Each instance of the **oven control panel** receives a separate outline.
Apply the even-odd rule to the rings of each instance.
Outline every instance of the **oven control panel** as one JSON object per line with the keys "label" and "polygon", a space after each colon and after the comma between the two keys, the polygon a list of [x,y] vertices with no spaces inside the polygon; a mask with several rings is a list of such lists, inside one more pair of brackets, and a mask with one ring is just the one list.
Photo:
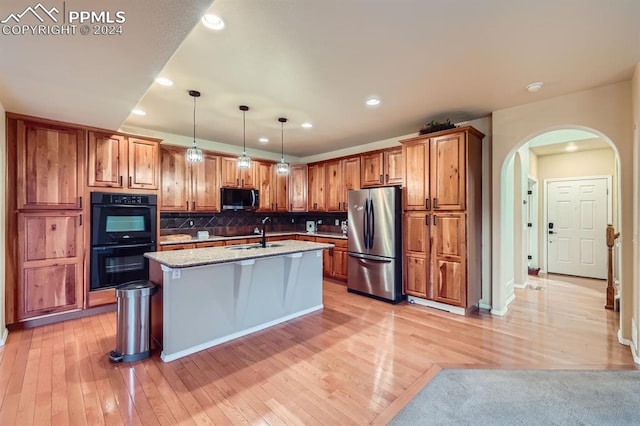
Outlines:
{"label": "oven control panel", "polygon": [[92,204],[117,205],[157,205],[157,195],[146,195],[126,194],[104,193],[92,193],[91,198]]}

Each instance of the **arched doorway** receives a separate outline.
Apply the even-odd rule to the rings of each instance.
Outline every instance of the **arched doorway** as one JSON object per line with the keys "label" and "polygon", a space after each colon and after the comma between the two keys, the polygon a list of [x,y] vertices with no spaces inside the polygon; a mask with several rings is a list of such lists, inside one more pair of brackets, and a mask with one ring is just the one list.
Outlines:
{"label": "arched doorway", "polygon": [[[621,223],[620,186],[620,158],[617,148],[610,139],[599,131],[581,126],[564,126],[560,128],[544,129],[525,138],[513,148],[502,164],[500,184],[501,212],[500,229],[501,248],[500,264],[504,266],[497,272],[502,275],[503,283],[497,289],[494,285],[492,294],[495,302],[491,313],[501,315],[507,312],[508,306],[515,298],[514,288],[526,285],[528,268],[532,267],[544,270],[548,265],[548,224],[544,220],[547,211],[545,187],[544,182],[559,179],[582,178],[596,175],[601,177],[609,175],[611,179],[613,208],[607,218],[618,229]],[[536,230],[532,233],[532,216],[537,219]],[[538,204],[533,212],[528,203]],[[537,191],[537,198],[532,199],[533,192],[532,187]],[[531,254],[532,247],[537,251]],[[606,224],[601,232],[605,232]]]}

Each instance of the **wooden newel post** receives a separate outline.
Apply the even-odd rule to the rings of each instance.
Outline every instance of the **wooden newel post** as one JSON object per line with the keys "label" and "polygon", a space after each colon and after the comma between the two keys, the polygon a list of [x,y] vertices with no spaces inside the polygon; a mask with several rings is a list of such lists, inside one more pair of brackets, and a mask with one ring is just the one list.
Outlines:
{"label": "wooden newel post", "polygon": [[606,230],[606,242],[608,249],[607,278],[606,301],[605,309],[614,309],[615,290],[613,276],[613,269],[612,252],[615,241],[619,236],[621,234],[615,232],[613,226],[609,224]]}

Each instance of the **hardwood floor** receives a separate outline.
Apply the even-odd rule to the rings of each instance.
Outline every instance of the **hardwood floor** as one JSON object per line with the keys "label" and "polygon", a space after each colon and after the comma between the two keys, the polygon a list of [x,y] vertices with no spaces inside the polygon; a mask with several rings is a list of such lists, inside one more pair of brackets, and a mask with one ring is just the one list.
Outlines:
{"label": "hardwood floor", "polygon": [[10,333],[6,345],[0,349],[0,425],[89,424],[386,424],[441,368],[616,369],[635,369],[629,348],[617,343],[618,314],[604,309],[605,283],[558,276],[547,278],[532,278],[529,288],[516,290],[516,298],[505,317],[495,317],[482,310],[466,318],[415,305],[403,304],[395,306],[346,292],[344,286],[325,280],[324,310],[169,363],[161,362],[157,352],[145,360],[128,364],[110,364],[107,354],[115,345],[115,312]]}

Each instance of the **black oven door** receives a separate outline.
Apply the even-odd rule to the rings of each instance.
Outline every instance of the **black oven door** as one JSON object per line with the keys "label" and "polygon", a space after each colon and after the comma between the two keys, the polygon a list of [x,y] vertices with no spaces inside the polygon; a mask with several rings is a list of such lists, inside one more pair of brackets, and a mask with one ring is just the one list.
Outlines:
{"label": "black oven door", "polygon": [[140,245],[115,246],[107,247],[92,247],[90,271],[91,279],[90,286],[90,290],[99,290],[114,287],[129,281],[149,279],[149,272],[148,259],[143,256],[145,252],[152,252],[157,250],[155,244],[144,244]]}
{"label": "black oven door", "polygon": [[156,216],[156,206],[92,205],[92,246],[125,244],[129,245],[133,244],[150,243],[155,242]]}

